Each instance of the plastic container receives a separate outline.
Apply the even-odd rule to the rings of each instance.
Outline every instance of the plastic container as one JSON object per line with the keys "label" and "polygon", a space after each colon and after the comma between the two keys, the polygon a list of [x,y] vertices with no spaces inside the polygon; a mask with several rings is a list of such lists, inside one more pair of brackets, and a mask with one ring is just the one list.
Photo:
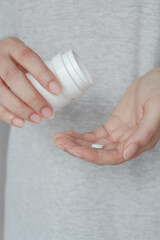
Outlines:
{"label": "plastic container", "polygon": [[26,75],[29,80],[43,97],[45,98],[52,107],[54,111],[54,112],[60,109],[68,104],[73,100],[81,96],[84,92],[87,89],[93,84],[92,80],[86,68],[83,64],[81,60],[78,56],[73,50],[70,50],[64,53],[60,53],[53,57],[52,57],[51,61],[45,61],[45,62],[48,67],[54,74],[58,80],[61,84],[63,90],[61,95],[57,96],[49,92],[41,86],[39,82],[29,73],[26,73]]}

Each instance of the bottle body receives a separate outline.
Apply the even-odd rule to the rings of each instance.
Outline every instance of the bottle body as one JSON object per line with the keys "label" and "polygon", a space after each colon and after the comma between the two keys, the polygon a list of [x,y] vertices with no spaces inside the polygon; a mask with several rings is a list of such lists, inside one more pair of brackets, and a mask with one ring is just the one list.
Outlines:
{"label": "bottle body", "polygon": [[34,86],[37,90],[46,100],[52,107],[54,111],[54,112],[69,104],[71,101],[81,96],[85,90],[91,86],[93,82],[87,70],[78,56],[73,50],[70,50],[64,53],[60,53],[53,57],[52,57],[51,61],[45,61],[45,63],[48,67],[54,74],[60,83],[62,87],[62,94],[58,96],[55,95],[49,92],[41,86],[39,82],[29,73],[26,73],[26,75],[29,80]]}

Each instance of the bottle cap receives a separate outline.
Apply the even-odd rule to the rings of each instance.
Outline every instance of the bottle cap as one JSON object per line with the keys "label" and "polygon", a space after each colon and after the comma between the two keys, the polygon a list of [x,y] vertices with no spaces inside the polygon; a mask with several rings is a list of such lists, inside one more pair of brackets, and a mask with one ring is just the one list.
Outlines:
{"label": "bottle cap", "polygon": [[63,87],[66,91],[66,93],[69,97],[74,98],[78,97],[83,94],[83,91],[91,86],[93,82],[86,68],[79,57],[78,56],[73,50],[69,50],[68,52],[62,53],[57,54],[56,56],[52,58],[52,64],[54,68],[55,74],[58,79],[61,83]]}

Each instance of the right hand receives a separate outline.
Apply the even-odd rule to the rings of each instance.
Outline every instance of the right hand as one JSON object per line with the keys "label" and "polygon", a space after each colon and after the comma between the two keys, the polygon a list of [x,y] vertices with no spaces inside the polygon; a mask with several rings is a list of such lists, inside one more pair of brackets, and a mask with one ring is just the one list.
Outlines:
{"label": "right hand", "polygon": [[[78,133],[71,130],[58,133],[53,135],[54,145],[66,152],[77,157],[87,161],[92,162],[98,165],[116,165],[132,159],[149,150],[154,148],[160,139],[160,68],[153,68],[145,74],[134,81],[132,83],[128,88],[106,121],[103,125],[89,132]],[[103,145],[102,149],[91,148],[93,143]]]}
{"label": "right hand", "polygon": [[56,95],[60,94],[62,90],[60,83],[57,80],[53,73],[45,64],[40,57],[20,40],[14,37],[8,37],[0,41],[0,119],[5,122],[11,125],[18,127],[23,127],[25,120],[35,123],[40,123],[43,118],[51,118],[53,115],[53,109],[45,99],[40,94],[30,82],[24,73],[28,72],[35,77],[36,80],[48,91]]}

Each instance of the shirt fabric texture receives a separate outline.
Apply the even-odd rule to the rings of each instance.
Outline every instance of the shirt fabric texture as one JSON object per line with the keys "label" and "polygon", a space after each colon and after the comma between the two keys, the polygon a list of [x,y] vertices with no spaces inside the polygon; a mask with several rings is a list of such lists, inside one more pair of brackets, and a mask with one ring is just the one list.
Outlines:
{"label": "shirt fabric texture", "polygon": [[22,40],[45,60],[50,60],[55,54],[71,49],[75,50],[89,70],[94,82],[93,86],[81,97],[56,113],[53,120],[44,120],[42,124],[33,124],[26,121],[24,128],[11,127],[8,147],[5,216],[5,240],[124,240],[147,240],[160,239],[160,148],[159,142],[153,150],[144,153],[135,159],[116,166],[99,166],[72,156],[53,146],[52,137],[54,133],[69,129],[81,132],[90,131],[102,125],[109,116],[118,102],[132,82],[154,67],[160,67],[160,0],[154,0],[124,0],[120,1],[112,0],[101,0],[97,1],[87,0],[78,1],[74,0],[33,0],[0,0],[0,37],[14,36]]}

